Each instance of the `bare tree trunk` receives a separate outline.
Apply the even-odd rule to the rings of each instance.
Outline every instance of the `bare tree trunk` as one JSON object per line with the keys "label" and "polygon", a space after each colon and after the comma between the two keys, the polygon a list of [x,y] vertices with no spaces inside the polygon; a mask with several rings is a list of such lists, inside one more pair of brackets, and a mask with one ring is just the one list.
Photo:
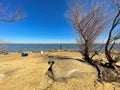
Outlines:
{"label": "bare tree trunk", "polygon": [[101,72],[98,64],[96,63],[88,57],[85,57],[88,59],[86,61],[97,70],[98,74],[97,75],[99,80],[101,77]]}
{"label": "bare tree trunk", "polygon": [[[114,44],[112,45],[110,49],[109,49],[111,42],[112,38],[111,40],[113,31],[120,22],[118,21],[120,21],[119,16],[120,16],[120,12],[119,10],[113,21],[112,26],[110,30],[109,35],[107,41],[105,45],[105,53],[106,57],[109,62],[109,67],[113,69],[115,69],[114,64],[113,66],[114,61],[111,55],[111,49],[112,49]],[[114,40],[115,42],[116,38],[115,36],[113,40]],[[117,37],[117,39],[118,39],[118,38]]]}

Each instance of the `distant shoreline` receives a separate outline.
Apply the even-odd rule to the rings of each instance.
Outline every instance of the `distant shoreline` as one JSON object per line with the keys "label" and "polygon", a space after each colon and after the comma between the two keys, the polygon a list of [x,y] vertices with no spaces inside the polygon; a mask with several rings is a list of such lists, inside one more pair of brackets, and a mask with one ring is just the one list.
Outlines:
{"label": "distant shoreline", "polygon": [[[31,44],[27,44],[23,43],[25,44],[19,43],[21,44],[17,43],[13,44],[14,43],[8,43],[4,45],[3,45],[4,47],[3,46],[3,50],[5,46],[5,50],[9,52],[20,52],[29,51],[36,52],[45,51],[56,50],[60,50],[58,49],[67,51],[71,50],[72,51],[79,51],[80,49],[80,44],[79,47],[77,43],[69,44],[68,43],[66,44],[61,43],[63,44],[52,44],[54,43],[48,44],[42,44],[44,43],[40,44],[36,43],[38,44],[33,43]],[[102,48],[100,52],[104,52],[104,45],[106,44],[94,44],[93,47],[97,47],[94,49],[97,50],[97,48]],[[116,44],[118,48],[119,45],[120,47],[120,44]],[[82,45],[81,48],[83,48]],[[116,48],[115,51],[117,51]]]}

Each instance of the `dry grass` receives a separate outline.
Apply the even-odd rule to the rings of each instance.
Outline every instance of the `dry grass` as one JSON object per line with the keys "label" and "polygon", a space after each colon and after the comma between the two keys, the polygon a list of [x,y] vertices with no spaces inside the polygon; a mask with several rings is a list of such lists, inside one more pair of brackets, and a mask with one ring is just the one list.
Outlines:
{"label": "dry grass", "polygon": [[[21,57],[20,53],[11,53],[7,55],[1,55],[0,58],[0,74],[4,74],[6,76],[0,80],[0,90],[104,90],[120,90],[119,84],[115,83],[113,84],[115,85],[108,83],[104,83],[104,85],[98,82],[95,85],[94,80],[96,77],[96,75],[94,73],[93,75],[88,73],[89,74],[84,74],[84,73],[80,75],[80,78],[73,78],[69,79],[65,82],[55,82],[48,77],[47,77],[46,73],[49,66],[47,62],[43,59],[47,56],[47,53],[43,55],[36,53],[29,54],[29,56],[27,57]],[[60,69],[60,72],[66,71],[68,70],[67,66],[65,69],[66,64],[67,64],[71,65],[68,67],[72,69],[76,68],[85,72],[94,71],[94,69],[90,66],[86,64],[81,64],[77,66],[73,61],[68,63],[66,61],[62,61],[65,63],[61,63],[59,60],[57,63],[54,67],[56,71],[56,73],[58,73]],[[81,58],[82,57],[79,53],[73,52],[52,52],[48,54],[51,55],[60,55],[64,56],[77,57]]]}

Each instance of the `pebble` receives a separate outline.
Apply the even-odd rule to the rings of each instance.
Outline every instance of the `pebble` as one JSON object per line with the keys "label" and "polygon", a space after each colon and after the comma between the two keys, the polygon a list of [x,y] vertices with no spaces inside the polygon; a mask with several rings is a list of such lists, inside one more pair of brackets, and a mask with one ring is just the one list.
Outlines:
{"label": "pebble", "polygon": [[3,80],[5,78],[5,74],[0,74],[0,80]]}

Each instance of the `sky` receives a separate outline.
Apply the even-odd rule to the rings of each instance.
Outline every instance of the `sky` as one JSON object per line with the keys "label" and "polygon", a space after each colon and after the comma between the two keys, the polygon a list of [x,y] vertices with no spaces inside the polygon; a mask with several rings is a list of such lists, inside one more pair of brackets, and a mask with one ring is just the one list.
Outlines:
{"label": "sky", "polygon": [[[67,0],[0,0],[0,2],[6,9],[6,7],[10,9],[9,10],[10,13],[14,11],[20,6],[22,6],[22,12],[28,15],[27,16],[25,19],[19,22],[6,22],[0,21],[0,41],[4,41],[10,43],[76,43],[75,30],[69,21],[65,18],[65,14],[68,8],[67,5]],[[106,33],[105,33],[99,38],[101,39],[100,42],[103,42],[103,39],[104,41],[106,37]],[[109,0],[105,0],[106,1],[109,5]]]}
{"label": "sky", "polygon": [[64,16],[67,9],[67,7],[66,0],[0,0],[5,7],[9,7],[11,11],[11,12],[17,8],[18,6],[22,6],[22,12],[26,13],[27,15],[27,16],[23,21],[19,22],[0,22],[0,40],[3,41],[11,43],[74,43],[75,41],[74,35],[74,31],[67,19],[66,20],[65,16]]}

